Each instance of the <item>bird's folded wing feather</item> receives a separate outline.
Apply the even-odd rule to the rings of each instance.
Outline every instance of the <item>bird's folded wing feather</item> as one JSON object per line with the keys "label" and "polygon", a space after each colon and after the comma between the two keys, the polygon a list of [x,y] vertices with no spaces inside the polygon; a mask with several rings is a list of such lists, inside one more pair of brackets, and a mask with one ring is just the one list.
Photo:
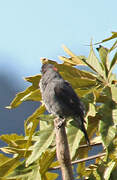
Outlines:
{"label": "bird's folded wing feather", "polygon": [[[82,113],[80,114],[84,115],[83,110],[84,112],[84,108],[80,101],[79,97],[77,96],[70,84],[66,81],[65,80],[62,84],[61,81],[59,84],[57,81],[56,87],[54,89],[56,96],[68,106],[71,108],[73,108],[74,112],[75,114],[75,112],[78,113]],[[81,112],[78,112],[79,111]]]}

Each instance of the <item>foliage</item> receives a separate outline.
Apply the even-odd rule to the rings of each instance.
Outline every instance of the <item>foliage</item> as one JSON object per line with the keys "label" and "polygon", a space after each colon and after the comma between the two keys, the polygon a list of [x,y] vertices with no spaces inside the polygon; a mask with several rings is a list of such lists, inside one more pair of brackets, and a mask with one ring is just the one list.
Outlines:
{"label": "foliage", "polygon": [[[109,59],[109,55],[117,46],[117,40],[110,49],[100,46],[97,48],[99,55],[99,59],[95,54],[92,43],[90,45],[90,52],[88,58],[81,56],[77,56],[64,46],[63,47],[65,51],[70,57],[70,58],[62,56],[58,57],[64,62],[61,65],[54,61],[46,59],[42,59],[43,63],[54,63],[65,80],[66,78],[72,85],[77,94],[80,96],[86,107],[86,116],[85,116],[87,131],[92,144],[93,145],[102,143],[103,148],[102,152],[105,152],[105,156],[96,158],[94,164],[90,164],[87,168],[85,160],[76,166],[79,177],[85,177],[85,179],[116,179],[117,173],[117,83],[116,76],[112,72],[113,69],[117,61],[117,51],[111,61]],[[25,136],[20,136],[16,134],[4,135],[0,136],[1,140],[8,144],[8,146],[0,148],[4,153],[13,155],[11,159],[4,154],[0,153],[0,179],[29,180],[34,180],[38,179],[47,180],[53,180],[58,178],[58,172],[49,171],[60,164],[56,161],[56,155],[55,138],[53,120],[55,117],[51,115],[44,115],[45,108],[42,103],[37,110],[26,120],[24,126]],[[84,135],[74,124],[71,118],[67,123],[66,129],[67,133],[70,151],[71,159],[73,161],[78,159],[87,158],[88,154],[92,147],[83,146],[85,143]],[[41,102],[41,94],[38,85],[41,77],[40,73],[39,75],[28,77],[24,79],[32,84],[23,92],[18,93],[8,108],[12,109],[20,105],[23,101],[32,100]],[[88,66],[91,71],[82,71],[75,67],[81,65]],[[102,41],[102,43],[117,37],[117,32],[113,32],[111,37]]]}

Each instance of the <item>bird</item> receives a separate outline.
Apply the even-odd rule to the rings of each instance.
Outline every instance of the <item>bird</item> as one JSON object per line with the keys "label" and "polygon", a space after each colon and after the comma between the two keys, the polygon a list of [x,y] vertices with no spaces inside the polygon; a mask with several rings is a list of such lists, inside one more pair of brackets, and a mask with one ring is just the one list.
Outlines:
{"label": "bird", "polygon": [[63,79],[63,78],[58,71],[58,69],[52,64],[43,64],[41,68],[41,71],[42,75],[39,83],[40,91],[42,95],[42,100],[48,112],[52,114],[61,119],[60,124],[57,126],[60,128],[62,124],[67,118],[72,117],[78,125],[78,127],[84,134],[87,144],[90,145],[90,143],[87,132],[84,125],[85,121],[84,119],[85,111],[84,105],[74,90],[71,85],[68,81]]}

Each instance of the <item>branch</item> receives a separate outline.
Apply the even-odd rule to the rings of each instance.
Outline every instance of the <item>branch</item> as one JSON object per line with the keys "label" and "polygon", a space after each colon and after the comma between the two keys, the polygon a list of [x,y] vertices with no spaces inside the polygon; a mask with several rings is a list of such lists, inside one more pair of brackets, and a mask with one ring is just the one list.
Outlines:
{"label": "branch", "polygon": [[[94,143],[90,144],[90,148],[91,146],[95,146],[102,145],[102,143],[100,142],[96,143]],[[81,145],[80,144],[79,148],[84,148],[89,147],[89,145],[85,144]]]}
{"label": "branch", "polygon": [[60,166],[56,169],[60,168],[61,168],[61,169],[63,180],[73,180],[74,178],[73,179],[73,174],[71,162],[70,157],[69,148],[68,144],[67,137],[65,129],[65,121],[60,128],[58,128],[58,124],[60,124],[61,120],[62,119],[56,118],[54,121],[55,130],[56,134],[56,148],[57,158],[60,164]]}
{"label": "branch", "polygon": [[[82,162],[87,161],[101,157],[106,155],[106,153],[99,153],[101,154],[94,155],[87,158],[85,158],[74,161],[71,163],[72,165],[77,164]],[[60,166],[56,166],[58,167],[49,168],[49,170],[55,170],[60,168]]]}

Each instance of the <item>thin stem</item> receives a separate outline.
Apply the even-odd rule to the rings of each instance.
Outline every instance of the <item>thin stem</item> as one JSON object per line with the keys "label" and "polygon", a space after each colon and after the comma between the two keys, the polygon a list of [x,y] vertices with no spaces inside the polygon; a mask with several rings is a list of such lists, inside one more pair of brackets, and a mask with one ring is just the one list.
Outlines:
{"label": "thin stem", "polygon": [[[80,159],[75,161],[71,162],[72,165],[76,164],[87,161],[95,159],[106,155],[106,153],[99,153],[101,154],[94,155],[87,158]],[[60,166],[56,166],[58,167],[49,168],[49,170],[55,170],[60,168]]]}

